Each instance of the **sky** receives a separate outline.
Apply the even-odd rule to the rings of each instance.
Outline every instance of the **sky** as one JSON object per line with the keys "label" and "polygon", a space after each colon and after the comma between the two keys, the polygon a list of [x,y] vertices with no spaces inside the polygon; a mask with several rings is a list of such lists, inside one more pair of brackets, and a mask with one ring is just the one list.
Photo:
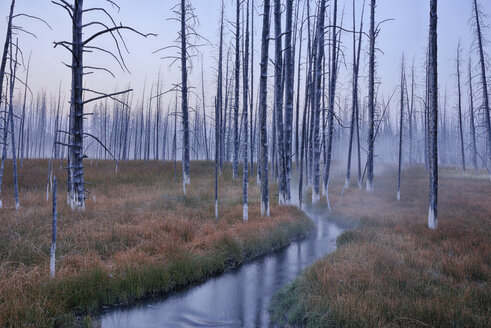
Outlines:
{"label": "sky", "polygon": [[[101,54],[86,54],[85,64],[106,67],[116,74],[116,79],[102,72],[86,77],[86,85],[92,89],[111,91],[124,88],[130,83],[139,96],[146,81],[148,94],[149,84],[157,80],[159,70],[164,82],[164,88],[169,89],[180,80],[179,65],[169,66],[171,61],[161,57],[176,55],[172,48],[157,54],[151,53],[160,48],[171,45],[177,37],[179,26],[177,22],[169,19],[175,17],[172,8],[177,2],[173,0],[115,0],[121,8],[119,12],[102,0],[85,0],[85,8],[104,5],[117,21],[135,28],[144,33],[157,33],[157,37],[144,38],[128,32],[123,32],[129,51],[123,55],[131,73],[123,72],[108,56]],[[32,52],[30,85],[33,90],[45,89],[50,93],[56,93],[60,84],[63,92],[69,95],[70,73],[62,62],[70,63],[70,55],[64,48],[53,48],[53,41],[70,40],[71,30],[69,18],[65,11],[48,0],[16,0],[16,12],[39,16],[48,22],[52,29],[39,22],[23,17],[16,18],[15,23],[35,34],[37,38],[24,34],[19,34],[19,44],[26,60]],[[377,53],[377,74],[384,92],[389,93],[399,82],[401,58],[403,52],[410,64],[414,57],[418,70],[422,72],[429,19],[429,0],[379,0],[376,9],[376,21],[391,19],[383,24],[376,45],[381,51]],[[440,86],[455,87],[455,58],[457,43],[461,40],[464,60],[468,61],[472,37],[472,30],[469,21],[472,11],[471,0],[440,0],[438,11],[439,72]],[[199,21],[197,31],[213,45],[201,47],[206,92],[210,100],[215,92],[214,88],[220,6],[220,0],[191,0]],[[346,66],[341,68],[341,91],[343,86],[349,87],[352,36],[345,32],[342,36]],[[258,78],[260,47],[261,18],[262,6],[260,0],[255,0],[255,71]],[[340,12],[344,10],[344,26],[350,30],[352,23],[352,0],[339,0],[338,5]],[[194,67],[190,78],[192,85],[201,88],[201,59],[194,58],[193,63]],[[225,0],[227,20],[234,21],[234,0]],[[10,1],[4,0],[0,2],[0,18],[8,15]],[[491,16],[491,1],[480,0],[484,13]],[[114,49],[110,38],[99,38],[98,45]],[[3,45],[6,23],[5,19],[0,27],[0,39]],[[104,18],[100,15],[86,15],[84,22]],[[226,38],[227,43],[232,39],[231,27],[228,23]],[[368,24],[369,12],[367,3],[365,15],[365,31]],[[358,8],[357,21],[360,16],[361,0],[355,0]],[[365,41],[363,62],[367,62]],[[490,23],[490,19],[486,16],[485,23]],[[473,54],[475,63],[478,58]],[[484,32],[489,35],[489,28]]]}

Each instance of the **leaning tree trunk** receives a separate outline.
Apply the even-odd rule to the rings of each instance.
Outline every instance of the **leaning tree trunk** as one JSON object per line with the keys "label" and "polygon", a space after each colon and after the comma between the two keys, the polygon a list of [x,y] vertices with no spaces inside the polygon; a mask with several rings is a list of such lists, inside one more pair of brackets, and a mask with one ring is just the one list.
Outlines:
{"label": "leaning tree trunk", "polygon": [[[0,70],[0,106],[3,98],[2,96],[3,88],[3,81],[4,79],[9,47],[11,41],[12,31],[12,23],[13,15],[15,4],[15,0],[12,0],[10,9],[10,13],[8,22],[6,39],[5,41],[4,48]],[[4,129],[2,143],[3,141],[3,147],[1,164],[0,173],[0,209],[2,206],[1,195],[2,179],[3,181],[4,162],[5,158],[7,149],[8,115],[4,115],[5,118],[3,126]]]}
{"label": "leaning tree trunk", "polygon": [[376,0],[371,0],[370,36],[369,65],[369,91],[368,102],[369,118],[368,144],[367,174],[367,184],[366,189],[369,191],[373,190],[374,168],[374,143],[375,139],[374,132],[375,104],[375,12]]}
{"label": "leaning tree trunk", "polygon": [[181,25],[181,72],[182,76],[181,95],[182,122],[183,128],[183,153],[182,157],[183,173],[183,192],[186,193],[186,184],[190,184],[190,174],[189,170],[190,166],[190,155],[189,132],[188,98],[187,71],[187,59],[186,20],[186,0],[181,0],[181,17],[180,21]]}
{"label": "leaning tree trunk", "polygon": [[263,26],[262,31],[261,61],[260,64],[261,68],[260,83],[260,130],[261,152],[261,216],[270,216],[269,200],[268,171],[268,151],[267,128],[267,92],[268,64],[270,24],[270,0],[264,0]]}
{"label": "leaning tree trunk", "polygon": [[465,151],[463,131],[462,105],[461,85],[460,64],[461,64],[460,59],[460,54],[461,50],[460,43],[459,41],[457,52],[456,65],[457,72],[458,104],[459,126],[460,138],[461,150],[461,154],[462,166],[464,173],[466,169],[465,162]]}
{"label": "leaning tree trunk", "polygon": [[478,172],[477,154],[476,135],[475,123],[474,110],[473,87],[472,82],[472,67],[471,60],[469,57],[469,66],[468,70],[469,78],[469,89],[470,111],[469,116],[471,144],[472,152],[472,160],[475,171]]}
{"label": "leaning tree trunk", "polygon": [[[479,56],[480,60],[481,74],[482,89],[483,95],[483,102],[485,122],[487,137],[487,144],[488,162],[491,167],[491,131],[490,112],[488,90],[487,84],[486,67],[486,62],[484,57],[483,42],[482,32],[481,31],[480,14],[477,2],[477,0],[474,0],[475,21],[478,45]],[[491,172],[491,168],[488,168],[490,173]]]}
{"label": "leaning tree trunk", "polygon": [[429,105],[430,112],[429,113],[429,136],[430,150],[431,152],[429,158],[430,163],[429,176],[429,203],[428,226],[431,230],[437,228],[438,209],[437,205],[438,195],[438,153],[437,136],[438,114],[438,89],[437,48],[437,0],[430,0],[430,25],[429,48]]}

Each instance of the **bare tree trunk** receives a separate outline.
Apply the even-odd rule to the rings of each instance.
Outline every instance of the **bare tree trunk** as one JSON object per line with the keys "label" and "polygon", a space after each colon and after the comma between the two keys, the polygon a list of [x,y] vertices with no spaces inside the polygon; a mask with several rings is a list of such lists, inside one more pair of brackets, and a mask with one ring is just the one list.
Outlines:
{"label": "bare tree trunk", "polygon": [[2,61],[0,65],[0,106],[1,104],[3,99],[2,95],[3,87],[3,83],[4,79],[7,60],[8,54],[9,45],[11,41],[12,33],[12,22],[15,4],[15,0],[12,0],[10,8],[10,12],[8,20],[7,30],[6,37],[3,50]]}
{"label": "bare tree trunk", "polygon": [[52,219],[52,242],[50,252],[50,274],[51,278],[54,278],[55,274],[56,252],[57,227],[57,179],[55,175],[53,182],[53,196]]}
{"label": "bare tree trunk", "polygon": [[[361,49],[362,34],[363,28],[363,17],[364,13],[365,3],[363,3],[362,13],[361,17],[360,26],[360,32],[358,42],[358,50],[356,47],[356,33],[353,33],[353,75],[352,106],[352,112],[350,128],[350,132],[348,150],[347,174],[344,189],[350,188],[349,187],[351,176],[351,166],[352,150],[354,133],[355,128],[355,124],[358,125],[358,78]],[[356,26],[355,1],[353,0],[353,31],[355,31]],[[357,133],[359,135],[358,130]]]}
{"label": "bare tree trunk", "polygon": [[472,160],[475,171],[478,172],[477,156],[476,133],[475,125],[474,104],[473,94],[472,75],[472,69],[471,58],[469,58],[469,66],[468,70],[469,78],[469,91],[470,111],[469,115],[470,125],[470,134],[471,140],[472,156]]}
{"label": "bare tree trunk", "polygon": [[243,134],[244,132],[243,141],[243,220],[246,221],[248,220],[248,186],[249,182],[248,161],[248,115],[249,106],[248,102],[249,92],[248,68],[249,60],[249,0],[247,2],[246,26],[245,33],[245,53],[244,57],[243,80]]}
{"label": "bare tree trunk", "polygon": [[328,124],[328,131],[329,135],[326,154],[327,153],[325,165],[324,180],[324,188],[326,196],[326,201],[330,210],[330,205],[328,193],[328,189],[330,178],[330,172],[332,156],[332,150],[334,126],[335,95],[337,78],[338,64],[337,36],[336,32],[337,16],[337,0],[334,0],[333,16],[332,37],[332,41],[331,70],[329,88],[329,101]]}
{"label": "bare tree trunk", "polygon": [[397,196],[397,200],[400,201],[401,174],[402,164],[402,150],[403,132],[403,128],[404,106],[404,91],[405,71],[404,54],[403,56],[401,66],[401,76],[400,91],[401,95],[400,102],[400,113],[399,136],[399,145],[398,168],[398,181]]}
{"label": "bare tree trunk", "polygon": [[371,0],[370,36],[369,65],[369,94],[368,98],[369,104],[368,103],[369,115],[368,148],[367,171],[367,184],[366,189],[369,191],[373,190],[374,168],[374,129],[375,107],[375,36],[375,12],[376,0]]}
{"label": "bare tree trunk", "polygon": [[208,143],[207,132],[206,115],[205,96],[204,78],[203,65],[202,63],[202,102],[203,110],[202,108],[203,114],[203,123],[204,135],[205,153],[205,157],[208,162],[209,159]]}
{"label": "bare tree trunk", "polygon": [[260,128],[261,150],[261,215],[270,217],[269,198],[268,173],[268,151],[267,128],[267,89],[269,44],[270,24],[270,0],[264,0],[264,9],[262,35],[261,59],[260,92]]}
{"label": "bare tree trunk", "polygon": [[10,124],[12,157],[13,165],[14,192],[15,202],[15,208],[17,211],[20,207],[19,203],[18,186],[17,163],[16,151],[15,138],[13,106],[13,100],[15,83],[18,59],[18,41],[17,39],[16,46],[15,57],[13,52],[12,41],[10,44],[10,87],[9,108],[9,112]]}
{"label": "bare tree trunk", "polygon": [[83,160],[84,156],[83,149],[83,73],[83,51],[82,30],[83,24],[82,20],[83,10],[83,0],[78,0],[74,2],[73,13],[73,21],[72,30],[73,36],[72,55],[72,72],[71,117],[70,132],[71,140],[69,148],[70,158],[68,173],[71,181],[70,192],[70,203],[73,208],[85,210],[85,198]]}
{"label": "bare tree trunk", "polygon": [[429,98],[430,102],[429,106],[430,110],[430,137],[429,139],[431,152],[430,161],[430,171],[429,180],[430,184],[429,189],[429,203],[428,226],[431,229],[437,229],[438,209],[437,205],[438,197],[438,163],[437,136],[438,114],[438,93],[437,44],[437,0],[430,0],[430,25],[429,48],[429,75],[430,79],[429,84]]}
{"label": "bare tree trunk", "polygon": [[[25,142],[25,125],[26,109],[27,97],[28,83],[30,67],[31,55],[30,53],[28,64],[26,72],[26,78],[24,86],[24,95],[21,121],[19,135],[19,148],[20,166],[22,169],[23,165],[24,156]],[[0,85],[0,91],[1,89],[1,83]]]}
{"label": "bare tree trunk", "polygon": [[186,184],[190,184],[190,176],[189,172],[190,162],[189,128],[188,102],[187,61],[186,21],[186,0],[181,0],[181,16],[180,20],[181,26],[181,32],[180,36],[181,42],[181,68],[182,80],[181,91],[182,89],[181,98],[182,119],[183,129],[183,152],[182,156],[183,174],[183,191],[186,195]]}
{"label": "bare tree trunk", "polygon": [[279,191],[279,204],[285,204],[287,199],[286,188],[286,174],[285,151],[285,143],[283,121],[283,103],[282,80],[283,67],[282,54],[283,49],[282,44],[282,39],[281,16],[282,8],[280,0],[274,0],[274,14],[275,36],[275,77],[274,100],[275,106],[276,132],[278,145]]}
{"label": "bare tree trunk", "polygon": [[236,0],[236,15],[235,38],[235,83],[234,106],[234,125],[233,129],[234,133],[234,140],[233,163],[233,177],[234,179],[238,177],[239,145],[239,99],[240,77],[240,16],[240,0]]}
{"label": "bare tree trunk", "polygon": [[251,74],[250,97],[250,175],[253,175],[254,167],[254,156],[255,148],[254,150],[255,140],[255,129],[254,110],[254,51],[254,8],[255,8],[254,4],[254,0],[252,0],[251,7],[252,14],[251,15],[251,31],[252,37],[250,38],[251,46],[251,51],[250,55],[251,59]]}
{"label": "bare tree trunk", "polygon": [[456,65],[457,73],[457,77],[458,99],[458,104],[459,126],[460,136],[461,150],[461,154],[462,166],[464,173],[466,169],[465,162],[465,152],[464,139],[463,130],[462,107],[462,102],[461,85],[460,64],[461,64],[460,55],[461,51],[460,40],[458,45],[457,52]]}
{"label": "bare tree trunk", "polygon": [[491,130],[490,111],[488,91],[487,83],[486,68],[486,61],[484,57],[483,42],[483,37],[482,37],[480,17],[481,16],[478,5],[477,0],[474,0],[475,23],[478,45],[479,57],[480,61],[481,73],[481,78],[483,97],[483,102],[485,123],[487,135],[487,139],[486,141],[487,145],[488,161],[491,167]]}
{"label": "bare tree trunk", "polygon": [[285,188],[285,203],[290,205],[291,195],[290,184],[291,180],[292,154],[292,138],[293,110],[294,88],[294,49],[292,45],[293,15],[293,0],[286,0],[286,26],[285,49],[285,70],[286,68],[285,77],[286,98],[285,111],[285,147],[284,154],[286,183]]}
{"label": "bare tree trunk", "polygon": [[321,151],[320,124],[321,105],[322,83],[322,71],[324,55],[324,27],[326,7],[326,0],[321,0],[316,34],[317,51],[314,63],[314,94],[313,127],[314,128],[313,135],[313,181],[312,202],[316,202],[319,200],[320,190],[320,155]]}

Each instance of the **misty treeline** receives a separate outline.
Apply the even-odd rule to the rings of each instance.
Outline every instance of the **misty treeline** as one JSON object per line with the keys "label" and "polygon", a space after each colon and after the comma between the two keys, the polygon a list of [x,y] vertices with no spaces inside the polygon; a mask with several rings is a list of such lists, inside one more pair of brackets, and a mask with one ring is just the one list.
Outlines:
{"label": "misty treeline", "polygon": [[[377,75],[377,66],[383,62],[383,47],[391,46],[376,43],[379,33],[390,26],[390,17],[377,17],[376,0],[339,1],[335,0],[252,0],[222,1],[215,40],[208,40],[200,36],[192,0],[178,0],[169,17],[176,22],[175,43],[160,46],[155,55],[162,55],[162,61],[181,72],[180,80],[169,83],[163,71],[146,81],[143,90],[133,90],[130,85],[122,90],[92,90],[83,80],[86,74],[116,74],[92,61],[89,65],[83,62],[84,52],[99,52],[114,59],[123,71],[128,71],[122,53],[126,46],[122,33],[135,33],[145,37],[153,36],[116,23],[111,13],[118,10],[117,2],[107,0],[102,7],[85,7],[82,0],[52,2],[68,13],[66,25],[73,30],[73,39],[55,42],[55,46],[66,49],[72,56],[72,63],[64,63],[72,73],[71,90],[32,90],[29,86],[29,61],[26,53],[17,54],[26,45],[18,44],[17,35],[28,32],[11,22],[20,18],[12,2],[0,74],[2,146],[1,186],[5,157],[16,157],[21,167],[31,158],[52,158],[51,165],[64,165],[68,172],[68,195],[73,207],[84,208],[85,188],[82,159],[111,159],[116,161],[141,160],[175,161],[176,175],[182,177],[184,192],[192,177],[191,160],[215,160],[215,199],[218,218],[218,175],[229,162],[235,178],[243,181],[244,220],[247,219],[247,194],[249,179],[261,185],[261,212],[269,216],[269,179],[278,184],[280,204],[304,203],[302,191],[311,188],[313,203],[325,195],[328,204],[332,161],[344,163],[345,189],[353,185],[371,190],[376,188],[374,173],[376,165],[383,162],[399,163],[397,198],[400,199],[401,169],[403,165],[423,164],[429,172],[432,188],[430,214],[435,220],[429,227],[436,227],[436,207],[437,166],[458,166],[465,170],[491,169],[491,135],[488,92],[488,60],[485,53],[486,23],[477,0],[469,0],[469,20],[474,38],[470,50],[455,42],[455,79],[438,86],[437,71],[436,0],[430,1],[430,26],[427,49],[415,58],[401,57],[400,82],[392,88],[380,88],[385,77]],[[203,68],[203,45],[214,47],[214,70]],[[104,35],[112,42],[108,49],[90,45],[91,41]],[[92,20],[91,14],[98,11],[105,12],[105,21]],[[82,31],[93,24],[101,30],[86,34]],[[231,6],[233,14],[227,18],[226,6]],[[190,79],[191,69],[200,79]],[[182,161],[182,171],[177,169],[177,161]]]}

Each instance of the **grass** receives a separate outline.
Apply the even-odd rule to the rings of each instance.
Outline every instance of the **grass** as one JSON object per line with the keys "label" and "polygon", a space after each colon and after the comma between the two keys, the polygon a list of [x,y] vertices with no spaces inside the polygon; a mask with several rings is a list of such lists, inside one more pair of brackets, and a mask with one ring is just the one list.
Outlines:
{"label": "grass", "polygon": [[175,180],[173,163],[149,162],[120,162],[117,173],[112,162],[85,162],[85,176],[92,192],[87,200],[85,213],[73,212],[66,204],[66,173],[55,163],[59,189],[58,212],[57,272],[54,279],[49,278],[49,252],[51,241],[51,199],[46,201],[47,160],[29,160],[20,171],[19,189],[21,209],[15,212],[12,194],[11,162],[7,162],[2,191],[4,208],[0,210],[0,327],[38,327],[91,326],[91,317],[104,307],[129,304],[144,298],[156,297],[210,277],[255,257],[287,245],[292,239],[305,235],[312,226],[307,217],[293,207],[278,207],[272,190],[271,218],[260,218],[259,189],[251,178],[249,197],[249,222],[242,221],[242,179],[232,180],[230,168],[225,169],[219,183],[219,221],[214,219],[214,167],[211,163],[201,162],[191,163],[191,186],[187,186],[187,194],[183,196],[178,163],[177,178]]}
{"label": "grass", "polygon": [[[375,178],[375,191],[367,192],[352,186],[341,198],[343,179],[334,179],[330,187],[333,216],[346,216],[360,219],[357,228],[344,233],[337,239],[338,249],[305,270],[298,279],[278,293],[271,305],[273,319],[282,325],[290,324],[297,327],[490,327],[491,316],[491,184],[487,175],[470,174],[463,175],[456,169],[441,169],[439,183],[439,226],[434,232],[427,229],[428,193],[428,179],[423,167],[415,167],[404,169],[400,202],[396,201],[397,172],[395,167],[386,166]],[[342,177],[341,170],[337,176]]]}

